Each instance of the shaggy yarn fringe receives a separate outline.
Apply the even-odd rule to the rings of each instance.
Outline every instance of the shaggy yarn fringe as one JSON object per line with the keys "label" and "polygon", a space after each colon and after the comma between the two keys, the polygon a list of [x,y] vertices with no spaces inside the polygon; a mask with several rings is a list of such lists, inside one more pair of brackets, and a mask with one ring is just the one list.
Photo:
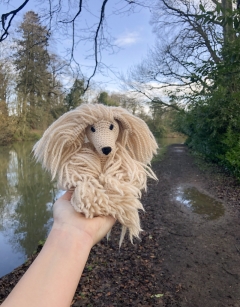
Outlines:
{"label": "shaggy yarn fringe", "polygon": [[[129,237],[132,243],[134,237],[138,237],[141,230],[139,215],[137,210],[145,210],[139,200],[141,196],[141,190],[146,189],[147,183],[147,177],[157,180],[156,176],[148,165],[152,158],[158,147],[154,138],[144,121],[134,116],[124,109],[117,107],[107,107],[100,104],[91,105],[87,105],[82,105],[76,109],[65,114],[61,117],[48,128],[41,139],[34,147],[34,154],[37,160],[41,162],[46,169],[50,170],[53,180],[57,175],[58,181],[58,186],[65,190],[74,189],[71,203],[76,211],[83,213],[88,218],[104,215],[111,215],[119,221],[123,226],[119,245],[121,245],[127,229],[129,232]],[[99,155],[94,148],[89,142],[85,142],[85,130],[87,126],[91,125],[103,119],[111,121],[115,119],[119,122],[120,130],[116,148],[114,152],[109,156],[104,164],[101,161]]]}

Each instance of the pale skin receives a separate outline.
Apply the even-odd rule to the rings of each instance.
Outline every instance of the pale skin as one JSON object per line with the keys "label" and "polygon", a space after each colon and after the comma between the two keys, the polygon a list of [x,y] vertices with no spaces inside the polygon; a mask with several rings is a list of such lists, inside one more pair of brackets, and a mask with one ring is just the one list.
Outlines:
{"label": "pale skin", "polygon": [[25,274],[1,306],[6,307],[64,307],[69,307],[71,303],[89,254],[92,247],[104,237],[112,227],[115,222],[114,217],[96,217],[92,219],[88,219],[76,212],[70,204],[71,192],[68,191],[55,202],[53,209],[53,213],[54,221],[53,226],[41,252]]}

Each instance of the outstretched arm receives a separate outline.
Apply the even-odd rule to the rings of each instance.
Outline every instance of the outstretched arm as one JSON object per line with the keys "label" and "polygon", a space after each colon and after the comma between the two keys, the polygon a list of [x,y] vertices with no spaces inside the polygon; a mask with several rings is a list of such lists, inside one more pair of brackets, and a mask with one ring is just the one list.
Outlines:
{"label": "outstretched arm", "polygon": [[52,229],[42,250],[34,262],[1,306],[6,307],[64,307],[70,306],[74,294],[92,246],[102,239],[112,227],[115,221],[112,217],[98,217],[91,219],[87,219],[73,209],[70,203],[71,196],[71,192],[66,192],[54,205],[54,223]]}

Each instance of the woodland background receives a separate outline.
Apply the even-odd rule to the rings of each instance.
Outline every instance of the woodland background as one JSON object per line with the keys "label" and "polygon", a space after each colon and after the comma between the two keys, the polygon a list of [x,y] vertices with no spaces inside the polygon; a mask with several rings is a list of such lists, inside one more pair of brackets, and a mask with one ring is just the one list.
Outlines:
{"label": "woodland background", "polygon": [[240,178],[240,80],[240,16],[239,1],[225,0],[158,0],[149,2],[145,0],[134,1],[120,0],[127,5],[125,9],[129,14],[136,7],[152,9],[151,24],[156,37],[156,44],[149,51],[143,62],[130,68],[128,74],[119,76],[119,83],[125,88],[121,92],[111,93],[97,87],[93,82],[95,73],[101,69],[101,48],[111,48],[111,41],[106,39],[106,19],[105,10],[108,0],[102,1],[99,20],[88,39],[92,40],[94,65],[90,76],[84,76],[74,62],[75,22],[83,13],[84,0],[79,0],[77,7],[75,2],[69,1],[69,16],[65,24],[72,32],[64,31],[72,40],[72,49],[67,60],[51,51],[52,22],[60,23],[60,14],[63,9],[61,0],[44,12],[28,11],[12,37],[9,34],[13,18],[29,0],[14,10],[1,15],[2,26],[0,41],[0,144],[4,145],[17,141],[38,139],[46,128],[63,113],[72,109],[84,102],[120,106],[126,107],[131,112],[143,118],[156,136],[163,136],[170,133],[179,132],[187,135],[187,145],[205,157],[224,166],[228,170]]}

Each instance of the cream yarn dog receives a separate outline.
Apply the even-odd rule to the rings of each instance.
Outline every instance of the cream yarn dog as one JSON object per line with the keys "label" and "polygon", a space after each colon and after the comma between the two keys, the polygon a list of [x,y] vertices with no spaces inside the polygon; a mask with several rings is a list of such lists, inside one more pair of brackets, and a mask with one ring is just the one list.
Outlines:
{"label": "cream yarn dog", "polygon": [[53,180],[57,175],[59,188],[66,190],[74,189],[71,202],[76,211],[81,212],[88,218],[100,215],[112,215],[123,225],[120,241],[120,246],[128,228],[131,242],[134,236],[138,237],[141,230],[138,209],[144,210],[139,198],[141,197],[141,190],[146,189],[147,177],[158,179],[148,165],[156,151],[158,146],[152,134],[144,121],[120,107],[110,107],[99,104],[83,104],[77,108],[64,114],[47,129],[42,137],[36,144],[33,149],[36,159],[41,162],[45,168],[51,172]]}

